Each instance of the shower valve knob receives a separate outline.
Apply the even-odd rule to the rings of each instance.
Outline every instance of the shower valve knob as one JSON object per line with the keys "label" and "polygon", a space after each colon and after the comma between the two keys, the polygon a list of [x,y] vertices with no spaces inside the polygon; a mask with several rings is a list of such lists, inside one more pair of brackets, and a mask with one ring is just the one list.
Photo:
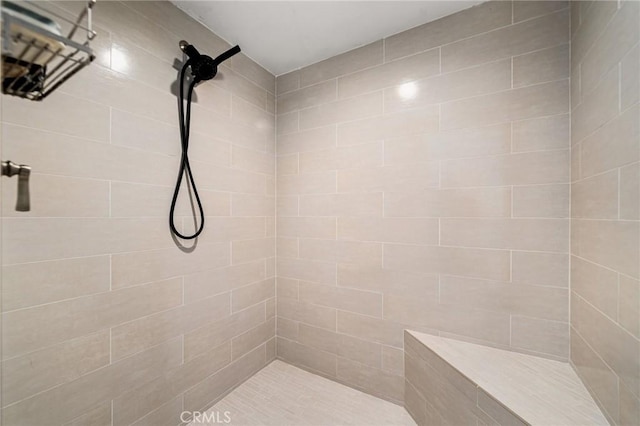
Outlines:
{"label": "shower valve knob", "polygon": [[31,171],[31,167],[27,165],[19,165],[11,161],[3,161],[1,165],[1,175],[11,177],[18,174],[18,185],[17,196],[16,211],[30,211],[30,201],[29,180]]}

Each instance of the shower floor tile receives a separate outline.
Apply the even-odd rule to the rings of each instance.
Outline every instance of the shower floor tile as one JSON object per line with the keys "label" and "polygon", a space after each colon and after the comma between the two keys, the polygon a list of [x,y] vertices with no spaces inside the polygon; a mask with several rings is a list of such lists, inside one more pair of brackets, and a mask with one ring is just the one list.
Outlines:
{"label": "shower floor tile", "polygon": [[[219,424],[224,423],[232,425],[315,426],[351,425],[364,426],[408,425],[415,426],[415,423],[404,408],[300,369],[281,361],[276,360],[238,387],[209,410],[209,424]],[[194,426],[207,424],[205,416],[200,423],[190,423]]]}

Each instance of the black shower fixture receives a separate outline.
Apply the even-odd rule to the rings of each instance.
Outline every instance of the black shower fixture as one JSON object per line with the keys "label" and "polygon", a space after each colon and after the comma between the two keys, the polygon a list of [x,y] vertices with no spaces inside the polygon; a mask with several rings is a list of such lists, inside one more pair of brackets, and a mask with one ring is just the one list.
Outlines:
{"label": "black shower fixture", "polygon": [[187,62],[191,68],[191,73],[197,81],[202,81],[209,80],[215,77],[218,65],[241,51],[240,47],[236,45],[230,49],[218,56],[214,59],[209,56],[200,54],[198,50],[194,46],[183,40],[178,44],[183,52],[188,55],[189,59]]}
{"label": "black shower fixture", "polygon": [[[179,109],[181,145],[182,150],[181,161],[177,180],[171,204],[169,221],[171,232],[181,239],[194,239],[203,231],[205,219],[203,206],[199,196],[191,170],[188,157],[191,105],[193,92],[195,85],[202,81],[210,80],[216,76],[220,64],[241,51],[239,46],[235,46],[213,59],[209,56],[200,54],[194,46],[183,40],[179,44],[180,48],[189,58],[184,64],[180,73],[179,89],[180,97]],[[177,230],[174,223],[174,212],[182,181],[184,174],[190,187],[199,209],[200,223],[193,235],[184,235]],[[187,68],[192,76],[187,92],[186,103],[186,111],[185,106],[184,88]]]}

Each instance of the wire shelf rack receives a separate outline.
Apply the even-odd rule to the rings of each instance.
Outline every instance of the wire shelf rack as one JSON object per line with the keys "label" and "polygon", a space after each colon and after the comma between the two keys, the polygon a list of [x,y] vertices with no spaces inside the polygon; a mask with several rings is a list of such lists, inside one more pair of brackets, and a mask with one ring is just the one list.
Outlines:
{"label": "wire shelf rack", "polygon": [[2,2],[2,93],[36,101],[44,99],[75,74],[94,60],[95,56],[90,44],[97,34],[92,28],[92,10],[96,0],[85,2],[77,17],[70,18],[41,6],[42,2],[29,1],[13,2]]}

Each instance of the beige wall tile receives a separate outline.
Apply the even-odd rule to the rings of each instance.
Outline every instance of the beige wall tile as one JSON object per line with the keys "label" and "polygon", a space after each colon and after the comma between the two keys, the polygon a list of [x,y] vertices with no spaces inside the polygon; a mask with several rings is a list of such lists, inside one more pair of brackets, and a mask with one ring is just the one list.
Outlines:
{"label": "beige wall tile", "polygon": [[336,126],[327,126],[324,127],[301,131],[281,136],[278,137],[278,155],[304,152],[328,149],[332,147],[336,146]]}
{"label": "beige wall tile", "polygon": [[581,220],[573,220],[572,227],[572,243],[575,249],[571,252],[585,259],[613,269],[633,277],[638,277],[640,273],[640,266],[638,259],[640,248],[639,222],[627,221]]}
{"label": "beige wall tile", "polygon": [[288,277],[288,278],[332,284],[336,283],[336,272],[334,263],[322,262],[303,259],[292,259],[282,258],[277,261],[279,276]]}
{"label": "beige wall tile", "polygon": [[402,350],[395,348],[387,346],[382,346],[382,363],[383,369],[393,372],[397,374],[404,374],[404,355]]}
{"label": "beige wall tile", "polygon": [[560,151],[534,152],[484,158],[480,159],[459,159],[442,162],[441,187],[464,187],[518,185],[565,183],[569,182],[569,150]]}
{"label": "beige wall tile", "polygon": [[428,299],[433,299],[438,297],[438,276],[434,274],[415,273],[406,271],[385,269],[377,266],[367,265],[345,264],[337,264],[338,281],[338,285],[342,287],[347,287],[394,295],[403,295],[410,294],[420,298]]}
{"label": "beige wall tile", "polygon": [[383,115],[351,122],[338,124],[337,133],[337,141],[338,145],[351,145],[380,140],[424,133],[434,133],[438,131],[439,125],[439,109],[435,106],[429,106],[424,108]]}
{"label": "beige wall tile", "polygon": [[569,287],[569,255],[565,253],[548,253],[538,252],[512,251],[512,282],[548,286],[565,287]]}
{"label": "beige wall tile", "polygon": [[628,333],[611,320],[592,307],[578,296],[571,299],[571,309],[572,325],[576,330],[602,359],[616,374],[622,382],[632,390],[638,390],[640,373],[640,366],[637,361],[640,354],[640,346],[637,339]]}
{"label": "beige wall tile", "polygon": [[[277,303],[278,316],[293,321],[297,321],[320,328],[323,328],[332,331],[336,331],[336,309],[330,308],[290,299],[284,298],[278,298]],[[295,333],[298,334],[298,326],[295,326]]]}
{"label": "beige wall tile", "polygon": [[300,322],[299,327],[297,340],[300,344],[321,350],[329,353],[336,354],[338,345],[338,336],[335,332],[310,326]]}
{"label": "beige wall tile", "polygon": [[264,261],[261,260],[220,268],[207,269],[184,276],[184,291],[185,303],[189,303],[198,300],[258,281],[265,279],[266,277],[264,265]]}
{"label": "beige wall tile", "polygon": [[277,319],[277,326],[276,333],[278,337],[283,337],[290,340],[296,340],[298,333],[298,328],[300,323],[296,321],[286,319],[279,316]]}
{"label": "beige wall tile", "polygon": [[618,317],[619,323],[627,330],[638,338],[640,338],[640,282],[623,275],[619,275],[619,295],[618,308],[619,306]]}
{"label": "beige wall tile", "polygon": [[[505,90],[511,88],[511,60],[508,59],[489,63],[455,72],[443,74],[420,80],[411,81],[412,76],[405,77],[404,83],[392,88],[385,89],[385,113],[431,105],[462,98],[470,97]],[[411,96],[404,94],[408,87],[417,92]]]}
{"label": "beige wall tile", "polygon": [[181,422],[180,417],[182,413],[182,398],[178,397],[162,405],[131,425],[138,426],[142,426],[163,425],[167,426]]}
{"label": "beige wall tile", "polygon": [[[375,368],[382,368],[383,345],[376,343],[341,334],[338,334],[337,356],[344,358]],[[398,374],[395,370],[394,373]]]}
{"label": "beige wall tile", "polygon": [[567,183],[557,185],[513,186],[513,217],[544,218],[568,218],[570,209],[570,187]]}
{"label": "beige wall tile", "polygon": [[383,41],[377,41],[366,45],[303,68],[299,71],[301,87],[355,72],[362,69],[381,64],[383,60]]}
{"label": "beige wall tile", "polygon": [[356,387],[383,398],[389,400],[398,402],[403,400],[404,392],[404,376],[392,374],[383,370],[376,369],[338,356],[337,363],[337,376],[338,380],[344,380]]}
{"label": "beige wall tile", "polygon": [[301,366],[314,372],[320,373],[327,376],[336,377],[336,367],[337,359],[336,355],[316,349],[282,338],[277,337],[277,345],[278,355],[288,362]]}
{"label": "beige wall tile", "polygon": [[184,410],[191,411],[204,410],[221,397],[255,373],[264,366],[266,359],[265,347],[264,345],[255,349],[214,374],[210,375],[198,384],[184,393]]}
{"label": "beige wall tile", "polygon": [[524,20],[551,13],[561,9],[567,8],[569,5],[569,1],[518,1],[513,3],[513,18],[514,22],[518,22]]}
{"label": "beige wall tile", "polygon": [[277,102],[277,109],[278,113],[285,113],[306,108],[333,101],[337,98],[337,84],[336,80],[331,80],[325,82],[312,85],[295,91],[291,91],[278,97]]}
{"label": "beige wall tile", "polygon": [[277,279],[276,288],[278,297],[281,297],[294,299],[298,300],[298,281],[296,280],[279,277]]}
{"label": "beige wall tile", "polygon": [[618,193],[619,179],[618,170],[613,171],[601,174],[573,183],[571,189],[571,195],[572,217],[576,218],[599,219],[617,219],[619,214],[619,206],[620,202]]}
{"label": "beige wall tile", "polygon": [[624,383],[619,383],[618,390],[619,400],[619,406],[620,424],[633,424],[640,416],[640,401],[628,388]]}
{"label": "beige wall tile", "polygon": [[384,159],[385,165],[394,165],[418,163],[425,163],[430,161],[447,159],[473,157],[484,157],[492,155],[505,154],[510,153],[511,137],[510,124],[504,124],[484,127],[440,132],[431,134],[416,135],[400,138],[386,139],[384,145]]}
{"label": "beige wall tile", "polygon": [[352,336],[356,336],[362,339],[396,347],[402,347],[402,335],[403,325],[393,322],[384,320],[342,311],[337,311],[337,332]]}
{"label": "beige wall tile", "polygon": [[435,301],[426,301],[407,297],[385,296],[385,307],[384,318],[392,321],[407,324],[407,329],[415,329],[424,330],[432,333],[436,330],[461,336],[469,337],[486,343],[508,345],[509,339],[509,328],[508,320],[509,314],[501,312],[493,312],[480,309],[436,303]]}
{"label": "beige wall tile", "polygon": [[326,285],[306,282],[299,282],[299,299],[304,302],[338,309],[342,311],[351,312],[378,318],[382,318],[382,295],[377,293],[363,291]]}
{"label": "beige wall tile", "polygon": [[618,280],[618,275],[616,272],[575,256],[571,260],[571,291],[574,292],[605,314],[612,318],[618,318],[618,303],[619,299]]}
{"label": "beige wall tile", "polygon": [[513,122],[513,141],[512,148],[513,152],[518,152],[559,149],[565,149],[569,147],[570,141],[570,117],[566,114],[561,115],[538,118],[528,120]]}
{"label": "beige wall tile", "polygon": [[269,258],[275,256],[275,240],[272,238],[267,238],[263,239],[234,241],[232,243],[232,264],[245,263],[254,260]]}
{"label": "beige wall tile", "polygon": [[383,160],[383,142],[376,142],[352,146],[333,148],[325,150],[301,153],[299,155],[299,173],[310,173],[331,170],[351,168],[371,167],[382,166]]}
{"label": "beige wall tile", "polygon": [[69,135],[104,142],[109,142],[109,110],[108,106],[77,98],[61,93],[57,93],[48,99],[48,103],[27,103],[16,98],[3,97],[3,122],[22,126],[63,133]]}
{"label": "beige wall tile", "polygon": [[580,167],[581,177],[587,177],[638,161],[640,157],[640,147],[637,141],[640,134],[640,127],[637,117],[640,112],[638,105],[629,109],[600,128],[590,136],[583,140],[580,151]]}
{"label": "beige wall tile", "polygon": [[513,87],[518,87],[530,85],[548,81],[560,80],[570,77],[570,67],[569,44],[564,44],[519,56],[513,57]]}
{"label": "beige wall tile", "polygon": [[[552,355],[564,360],[569,359],[569,324],[565,321],[552,321],[543,319],[518,316],[514,315],[511,319],[511,345],[516,348],[548,355]],[[568,295],[566,295],[565,302],[568,300]]]}
{"label": "beige wall tile", "polygon": [[[178,278],[116,291],[98,294],[11,312],[6,315],[3,322],[4,332],[3,355],[5,359],[39,349],[128,321],[178,306],[182,303],[182,279]],[[91,311],[91,317],[85,314]]]}
{"label": "beige wall tile", "polygon": [[187,362],[198,358],[217,347],[227,342],[234,337],[262,324],[266,319],[266,315],[265,304],[261,303],[233,314],[221,320],[203,324],[201,327],[184,334],[184,360]]}
{"label": "beige wall tile", "polygon": [[72,381],[76,378],[110,364],[109,350],[110,352],[109,332],[104,330],[97,333],[76,339],[67,341],[57,345],[22,356],[9,359],[2,363],[3,381],[3,405],[8,405],[55,386]]}
{"label": "beige wall tile", "polygon": [[[2,303],[2,311],[7,312],[13,310],[108,291],[110,287],[109,272],[109,256],[98,256],[54,261],[3,266],[2,273],[3,282]],[[76,284],[70,287],[70,281]]]}
{"label": "beige wall tile", "polygon": [[633,220],[640,220],[640,163],[636,163],[620,169],[619,184],[619,213],[620,219]]}
{"label": "beige wall tile", "polygon": [[299,242],[299,250],[298,257],[302,259],[311,259],[328,262],[352,263],[357,264],[376,265],[381,266],[382,262],[382,244],[373,242],[351,241],[343,241],[312,239],[301,239]]}
{"label": "beige wall tile", "polygon": [[623,59],[621,65],[621,110],[625,110],[629,107],[639,102],[640,102],[640,78],[637,77],[640,72],[640,46],[636,45]]}
{"label": "beige wall tile", "polygon": [[440,280],[440,302],[446,305],[482,309],[490,311],[509,313],[513,315],[521,315],[536,318],[568,322],[568,290],[562,288],[522,285],[513,285],[509,283],[493,282],[463,278],[442,276]]}
{"label": "beige wall tile", "polygon": [[[30,173],[30,195],[34,201],[38,199],[38,203],[32,203],[30,212],[19,212],[15,211],[17,196],[17,185],[15,180],[4,180],[2,187],[2,198],[3,204],[2,211],[3,217],[14,217],[18,216],[25,217],[105,217],[109,216],[109,182],[100,180],[86,179],[78,179],[70,177],[40,175],[36,173]],[[88,192],[93,197],[87,197]]]}
{"label": "beige wall tile", "polygon": [[370,68],[338,78],[338,94],[339,98],[346,98],[399,84],[403,81],[419,79],[440,73],[440,53],[438,49],[434,49],[425,52],[384,64],[374,68]]}
{"label": "beige wall tile", "polygon": [[386,192],[410,192],[438,186],[439,180],[439,166],[438,162],[431,162],[427,163],[410,164],[405,166],[388,166],[376,168],[347,169],[337,171],[337,191],[341,193]]}
{"label": "beige wall tile", "polygon": [[446,103],[441,106],[441,129],[452,129],[488,125],[565,113],[569,111],[569,84],[567,79],[553,82],[534,85]]}
{"label": "beige wall tile", "polygon": [[618,113],[619,103],[619,91],[618,93],[619,79],[618,70],[616,69],[607,73],[595,88],[588,93],[583,93],[581,103],[572,111],[571,132],[572,143],[581,141],[610,120],[616,117]]}
{"label": "beige wall tile", "polygon": [[414,246],[395,244],[384,244],[384,264],[385,268],[427,273],[446,274],[498,280],[508,280],[510,259],[509,251],[499,250],[428,246]]}
{"label": "beige wall tile", "polygon": [[214,244],[200,245],[200,249],[189,255],[175,248],[153,250],[115,254],[111,258],[111,285],[113,289],[121,288],[174,277],[184,274],[194,273],[206,269],[230,265],[230,248],[228,243],[212,243]]}
{"label": "beige wall tile", "polygon": [[564,10],[538,18],[522,22],[447,45],[442,48],[442,70],[446,72],[506,57],[513,56],[569,42],[569,10]]}
{"label": "beige wall tile", "polygon": [[288,92],[299,88],[300,79],[299,75],[301,74],[297,70],[276,77],[276,92],[278,96]]}
{"label": "beige wall tile", "polygon": [[510,2],[493,1],[482,4],[470,9],[440,19],[435,21],[400,33],[385,39],[385,60],[391,60],[449,43],[511,24],[512,20],[512,7]]}
{"label": "beige wall tile", "polygon": [[71,420],[92,409],[100,402],[114,397],[136,385],[142,380],[151,380],[162,374],[165,370],[177,367],[181,361],[181,346],[179,340],[173,340],[150,350],[95,371],[78,379],[43,392],[4,409],[3,414],[3,421],[9,424],[27,422],[31,424],[63,423]]}
{"label": "beige wall tile", "polygon": [[440,219],[440,244],[450,246],[473,247],[558,252],[566,253],[569,249],[569,241],[570,225],[568,220],[556,219],[537,220],[533,219],[472,219]]}
{"label": "beige wall tile", "polygon": [[488,187],[486,188],[427,190],[416,193],[385,193],[384,202],[384,211],[386,216],[396,217],[511,217],[511,187]]}
{"label": "beige wall tile", "polygon": [[112,362],[144,350],[198,328],[203,323],[218,321],[231,315],[230,298],[229,292],[198,301],[187,305],[138,319],[112,328],[111,333],[111,358]]}
{"label": "beige wall tile", "polygon": [[381,113],[383,105],[382,92],[371,93],[340,100],[313,107],[300,111],[300,129],[302,130],[334,124],[373,116]]}
{"label": "beige wall tile", "polygon": [[640,30],[638,23],[639,6],[636,1],[620,2],[619,9],[603,31],[597,41],[582,59],[580,63],[581,79],[581,89],[584,94],[592,90],[603,75],[612,68],[616,68],[618,63],[640,39]]}
{"label": "beige wall tile", "polygon": [[316,238],[335,239],[336,235],[336,219],[331,217],[282,217],[277,219],[278,236],[283,237]]}
{"label": "beige wall tile", "polygon": [[571,361],[583,381],[590,384],[593,387],[591,393],[610,418],[618,418],[618,379],[615,374],[589,346],[580,335],[572,327],[571,336]]}
{"label": "beige wall tile", "polygon": [[278,238],[276,241],[276,250],[277,256],[281,257],[298,258],[298,238]]}
{"label": "beige wall tile", "polygon": [[334,194],[304,195],[299,198],[299,214],[302,216],[336,216],[359,217],[373,216],[378,217],[382,216],[383,206],[383,195],[380,191],[376,193]]}
{"label": "beige wall tile", "polygon": [[395,218],[353,218],[339,217],[337,235],[338,239],[405,243],[428,244],[437,244],[438,238],[438,220],[427,218],[405,218],[401,219]]}
{"label": "beige wall tile", "polygon": [[232,291],[231,298],[232,302],[231,303],[232,312],[237,312],[246,308],[264,301],[275,296],[275,279],[271,278],[266,280],[235,289]]}
{"label": "beige wall tile", "polygon": [[275,336],[275,318],[270,318],[264,323],[244,333],[237,336],[232,339],[232,359],[236,359],[248,353],[255,348],[261,345]]}
{"label": "beige wall tile", "polygon": [[276,120],[276,133],[279,135],[283,135],[295,132],[299,130],[299,112],[295,111],[287,114],[278,114]]}

